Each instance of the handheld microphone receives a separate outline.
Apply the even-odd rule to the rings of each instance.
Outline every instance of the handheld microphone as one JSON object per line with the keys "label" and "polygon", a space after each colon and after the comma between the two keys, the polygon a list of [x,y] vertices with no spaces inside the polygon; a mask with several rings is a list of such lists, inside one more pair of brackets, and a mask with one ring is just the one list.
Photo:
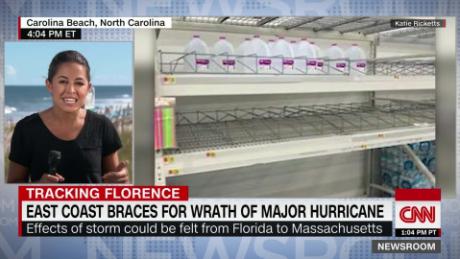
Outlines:
{"label": "handheld microphone", "polygon": [[48,156],[48,162],[49,170],[49,174],[56,175],[57,171],[57,168],[60,162],[61,158],[61,152],[56,150],[50,150]]}

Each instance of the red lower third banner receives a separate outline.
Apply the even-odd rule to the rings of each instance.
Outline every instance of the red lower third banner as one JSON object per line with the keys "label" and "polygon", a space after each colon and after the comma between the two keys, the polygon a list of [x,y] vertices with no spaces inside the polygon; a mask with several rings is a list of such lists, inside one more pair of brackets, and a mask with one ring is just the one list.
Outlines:
{"label": "red lower third banner", "polygon": [[[140,200],[141,191],[130,190],[132,196],[123,195],[123,189],[117,186],[118,191],[107,189],[91,189],[100,192],[108,191],[107,195],[95,196],[91,201],[88,196],[76,197],[82,193],[70,193],[66,200],[56,190],[50,189],[42,190],[58,200],[40,200],[45,193],[36,194],[26,189],[29,200],[21,200],[19,219],[20,234],[26,236],[193,236],[388,236],[392,236],[393,199],[371,200],[355,199],[299,199],[199,198],[184,200],[151,199],[149,192],[143,196],[144,200]],[[69,198],[80,198],[75,200]]]}
{"label": "red lower third banner", "polygon": [[168,201],[184,201],[188,200],[188,186],[118,186],[64,186],[60,185],[46,186],[29,186],[19,186],[18,195],[18,201],[29,201],[98,201],[96,200],[105,201],[109,200],[120,201],[159,201],[163,200]]}
{"label": "red lower third banner", "polygon": [[[89,215],[98,209],[101,210],[101,205],[95,204],[99,202],[127,204],[134,202],[142,202],[147,203],[160,202],[177,202],[186,201],[189,199],[187,186],[122,186],[118,185],[96,186],[57,185],[47,186],[41,186],[28,185],[26,186],[18,186],[18,235],[23,236],[23,215],[44,218],[53,218],[56,214],[56,210],[59,204],[68,204],[63,207],[69,209],[66,218],[73,218],[78,221],[80,216]],[[117,220],[116,218],[111,220]]]}

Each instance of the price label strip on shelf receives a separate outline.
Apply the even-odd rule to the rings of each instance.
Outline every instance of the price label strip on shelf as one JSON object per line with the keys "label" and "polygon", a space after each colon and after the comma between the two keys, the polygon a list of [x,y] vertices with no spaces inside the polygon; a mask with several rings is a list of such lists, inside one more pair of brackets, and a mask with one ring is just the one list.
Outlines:
{"label": "price label strip on shelf", "polygon": [[163,77],[162,80],[163,85],[172,85],[176,83],[176,79],[175,76],[169,75],[167,75]]}

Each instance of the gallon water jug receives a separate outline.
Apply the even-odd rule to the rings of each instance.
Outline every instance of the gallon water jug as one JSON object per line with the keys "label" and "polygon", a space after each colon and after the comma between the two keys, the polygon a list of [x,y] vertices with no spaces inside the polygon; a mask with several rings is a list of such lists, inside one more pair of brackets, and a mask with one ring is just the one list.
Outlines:
{"label": "gallon water jug", "polygon": [[213,62],[211,63],[211,67],[212,71],[217,72],[233,72],[235,69],[236,61],[234,55],[234,49],[232,44],[226,40],[226,36],[220,36],[218,41],[214,44],[213,49],[213,54],[215,54]]}
{"label": "gallon water jug", "polygon": [[[256,70],[256,61],[255,54],[256,52],[250,38],[245,38],[245,40],[241,43],[237,49],[236,54],[237,52],[237,70],[240,72],[254,73]],[[249,57],[249,56],[253,56],[254,57]]]}
{"label": "gallon water jug", "polygon": [[291,46],[289,42],[286,41],[283,37],[279,37],[279,38],[276,42],[273,47],[272,56],[274,57],[273,60],[273,68],[281,73],[293,73],[294,71],[294,66],[293,51]]}
{"label": "gallon water jug", "polygon": [[199,35],[194,35],[191,41],[187,45],[185,49],[186,55],[184,59],[185,62],[184,67],[186,71],[191,72],[196,72],[209,71],[210,59],[209,50],[207,44],[202,40],[201,40]]}
{"label": "gallon water jug", "polygon": [[291,40],[290,43],[291,48],[293,53],[293,57],[295,57],[295,54],[297,46],[297,41],[293,40]]}
{"label": "gallon water jug", "polygon": [[350,75],[365,75],[367,71],[367,62],[365,52],[356,44],[352,44],[352,46],[346,50],[345,55],[350,61]]}
{"label": "gallon water jug", "polygon": [[277,41],[276,39],[269,39],[267,45],[269,48],[270,53],[273,57],[274,50],[275,52],[274,48]]}
{"label": "gallon water jug", "polygon": [[270,53],[272,53],[274,45],[276,41],[275,39],[269,39],[267,45],[269,49]]}
{"label": "gallon water jug", "polygon": [[289,68],[284,71],[290,74],[295,73],[300,73],[300,71],[296,70],[295,63],[296,65],[295,54],[295,50],[297,47],[297,41],[293,40],[289,41],[289,42],[292,52],[292,66],[288,67]]}
{"label": "gallon water jug", "polygon": [[333,43],[326,51],[326,56],[328,59],[329,74],[344,74],[348,72],[347,63],[346,59],[345,58],[345,54],[341,48],[337,46],[337,44]]}
{"label": "gallon water jug", "polygon": [[257,58],[256,62],[257,66],[257,72],[271,72],[272,60],[270,57],[271,53],[268,46],[266,42],[261,39],[259,35],[255,35],[252,40],[252,44],[256,54]]}
{"label": "gallon water jug", "polygon": [[306,39],[302,39],[296,44],[295,44],[293,49],[295,60],[295,68],[296,70],[302,72],[300,73],[314,74],[316,69],[317,62],[316,58],[317,58],[315,49]]}
{"label": "gallon water jug", "polygon": [[324,74],[327,72],[325,66],[324,58],[324,54],[321,49],[318,45],[315,45],[315,42],[310,42],[311,47],[315,50],[316,58],[316,64],[313,74]]}
{"label": "gallon water jug", "polygon": [[[269,49],[270,54],[273,55],[274,47],[277,40],[275,39],[269,39],[267,43],[267,45]],[[273,59],[271,60],[272,62],[273,64]]]}

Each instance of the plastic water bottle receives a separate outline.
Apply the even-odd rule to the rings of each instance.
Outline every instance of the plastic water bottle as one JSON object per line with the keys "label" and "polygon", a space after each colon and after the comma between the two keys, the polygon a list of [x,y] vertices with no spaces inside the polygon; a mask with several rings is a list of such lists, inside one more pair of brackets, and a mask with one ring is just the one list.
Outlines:
{"label": "plastic water bottle", "polygon": [[367,71],[367,61],[365,53],[357,44],[352,44],[352,46],[345,51],[345,55],[350,61],[350,75],[365,75]]}
{"label": "plastic water bottle", "polygon": [[394,153],[394,148],[385,148],[381,150],[380,161],[380,170],[382,179],[384,184],[391,188],[395,188],[399,186],[400,182],[400,177],[401,175],[399,167],[399,157],[396,157]]}
{"label": "plastic water bottle", "polygon": [[250,38],[245,38],[245,39],[239,46],[236,51],[237,55],[241,56],[242,57],[237,57],[240,64],[242,65],[238,64],[237,67],[238,71],[242,72],[246,72],[253,73],[256,71],[256,58],[254,57],[247,57],[253,55],[254,56],[256,52]]}
{"label": "plastic water bottle", "polygon": [[272,59],[270,58],[271,54],[270,50],[266,42],[261,39],[259,35],[254,35],[253,40],[252,38],[252,43],[257,59],[256,63],[257,65],[257,72],[269,72],[271,71]]}
{"label": "plastic water bottle", "polygon": [[384,185],[391,186],[391,177],[387,172],[383,171],[381,171],[381,176],[382,182]]}
{"label": "plastic water bottle", "polygon": [[213,54],[215,54],[216,55],[214,61],[211,65],[212,70],[218,72],[223,72],[234,71],[235,69],[236,61],[234,56],[234,49],[233,45],[229,42],[227,41],[225,36],[220,36],[218,41],[214,44],[213,49]]}
{"label": "plastic water bottle", "polygon": [[391,172],[389,169],[389,161],[388,152],[386,152],[386,149],[381,149],[380,158],[380,174],[382,181],[383,184],[387,186],[392,187],[392,177]]}
{"label": "plastic water bottle", "polygon": [[427,167],[433,174],[436,173],[436,160],[433,156],[433,158],[430,158],[427,162]]}
{"label": "plastic water bottle", "polygon": [[315,73],[317,62],[316,49],[305,39],[301,39],[295,46],[293,49],[295,60],[295,69],[300,70],[302,73],[313,74]]}
{"label": "plastic water bottle", "polygon": [[411,187],[415,188],[423,188],[427,189],[435,187],[427,180],[423,180],[421,181],[420,181],[416,183]]}
{"label": "plastic water bottle", "polygon": [[436,152],[436,142],[434,141],[432,141],[431,144],[430,154],[432,154],[432,156],[435,156]]}
{"label": "plastic water bottle", "polygon": [[[434,171],[432,171],[433,173],[436,169],[435,161],[436,157],[436,146],[434,141],[432,142],[431,143],[431,147],[428,153],[427,157],[428,161],[432,161],[434,162],[434,167],[433,165]],[[429,166],[431,165],[430,164],[427,165]],[[431,171],[431,167],[430,167],[430,171]],[[430,163],[431,162],[427,162],[429,163]]]}
{"label": "plastic water bottle", "polygon": [[414,168],[414,163],[410,160],[405,160],[403,164],[404,171],[405,170],[410,170]]}
{"label": "plastic water bottle", "polygon": [[399,180],[399,188],[407,189],[411,189],[413,186],[412,187],[413,182],[410,178],[403,176],[401,176]]}
{"label": "plastic water bottle", "polygon": [[431,146],[431,142],[427,141],[423,142],[421,142],[419,146],[420,153],[424,155],[425,156],[427,156],[430,152]]}
{"label": "plastic water bottle", "polygon": [[326,72],[325,69],[324,54],[320,47],[316,45],[315,44],[314,42],[310,42],[310,43],[313,49],[314,48],[316,56],[316,66],[313,74],[323,74]]}
{"label": "plastic water bottle", "polygon": [[209,50],[207,44],[202,40],[201,40],[199,35],[193,35],[192,40],[186,45],[185,50],[186,55],[184,59],[185,62],[184,67],[185,71],[193,72],[208,71],[210,62]]}
{"label": "plastic water bottle", "polygon": [[403,174],[409,182],[414,189],[417,186],[423,186],[427,183],[430,184],[427,178],[420,172],[417,169],[414,165],[412,161],[408,160],[404,162],[404,170]]}
{"label": "plastic water bottle", "polygon": [[419,150],[419,142],[414,143],[408,144],[413,151],[416,152]]}
{"label": "plastic water bottle", "polygon": [[274,58],[273,59],[273,68],[279,72],[282,73],[293,73],[294,71],[294,61],[293,56],[294,56],[292,48],[290,43],[286,41],[283,37],[279,37],[277,41],[275,43],[273,47],[272,53],[271,53]]}
{"label": "plastic water bottle", "polygon": [[326,50],[326,55],[328,59],[329,74],[343,74],[347,72],[348,71],[347,64],[343,50],[334,43]]}

